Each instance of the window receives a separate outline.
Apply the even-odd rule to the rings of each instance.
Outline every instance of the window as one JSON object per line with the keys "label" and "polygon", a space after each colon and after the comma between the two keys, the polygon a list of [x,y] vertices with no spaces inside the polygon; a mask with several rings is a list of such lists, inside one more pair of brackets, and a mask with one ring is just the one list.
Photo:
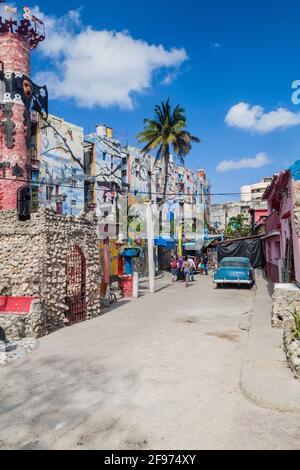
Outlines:
{"label": "window", "polygon": [[278,241],[279,242],[275,242],[274,245],[275,258],[278,259],[280,259],[280,242]]}
{"label": "window", "polygon": [[31,213],[35,213],[38,211],[39,203],[39,191],[38,186],[31,186]]}
{"label": "window", "polygon": [[31,158],[33,159],[37,159],[37,124],[32,122],[31,125]]}
{"label": "window", "polygon": [[102,155],[103,162],[104,161],[106,161],[107,152],[103,152]]}
{"label": "window", "polygon": [[51,202],[52,198],[53,190],[53,186],[51,186],[47,185],[46,188],[46,200],[49,202]]}
{"label": "window", "polygon": [[127,176],[127,172],[128,171],[124,170],[122,172],[122,177],[126,177]]}
{"label": "window", "polygon": [[35,170],[34,169],[31,173],[31,179],[33,183],[38,183],[39,181],[39,171]]}

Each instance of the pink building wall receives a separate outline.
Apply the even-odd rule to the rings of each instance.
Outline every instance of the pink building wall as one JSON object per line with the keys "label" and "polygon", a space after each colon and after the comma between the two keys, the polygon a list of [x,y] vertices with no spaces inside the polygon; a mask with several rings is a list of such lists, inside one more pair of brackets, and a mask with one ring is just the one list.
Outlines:
{"label": "pink building wall", "polygon": [[296,182],[291,180],[291,191],[293,207],[293,210],[291,214],[291,219],[293,236],[294,256],[295,265],[296,281],[300,286],[300,226],[298,225],[297,208],[297,200],[300,200],[300,182],[298,181]]}
{"label": "pink building wall", "polygon": [[287,254],[287,246],[288,240],[292,240],[294,260],[295,275],[295,279],[300,285],[300,233],[295,215],[295,197],[298,189],[300,195],[300,185],[295,185],[290,175],[287,182],[281,187],[275,187],[275,193],[282,195],[279,209],[274,211],[271,198],[268,199],[269,217],[266,222],[267,234],[265,240],[265,245],[267,269],[268,277],[275,282],[282,282],[282,272],[284,265],[284,261]]}
{"label": "pink building wall", "polygon": [[268,214],[268,210],[266,209],[255,209],[254,212],[254,223],[256,224],[261,218],[262,217],[267,216]]}

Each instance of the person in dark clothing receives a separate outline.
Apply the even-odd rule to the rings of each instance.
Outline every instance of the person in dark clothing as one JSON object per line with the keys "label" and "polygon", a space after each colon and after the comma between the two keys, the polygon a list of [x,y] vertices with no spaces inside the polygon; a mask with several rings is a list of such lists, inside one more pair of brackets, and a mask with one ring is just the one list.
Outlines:
{"label": "person in dark clothing", "polygon": [[203,257],[203,261],[204,271],[207,276],[208,274],[208,256],[206,252]]}
{"label": "person in dark clothing", "polygon": [[183,257],[180,257],[178,261],[177,268],[177,280],[181,282],[183,282],[185,280],[183,268],[184,261]]}

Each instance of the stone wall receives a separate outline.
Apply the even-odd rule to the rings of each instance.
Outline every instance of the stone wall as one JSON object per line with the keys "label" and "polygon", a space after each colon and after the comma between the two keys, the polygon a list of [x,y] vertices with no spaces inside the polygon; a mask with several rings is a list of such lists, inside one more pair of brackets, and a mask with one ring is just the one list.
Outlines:
{"label": "stone wall", "polygon": [[285,323],[285,328],[283,337],[284,341],[284,348],[287,356],[287,360],[289,365],[291,369],[294,373],[296,377],[300,379],[300,339],[294,339],[292,335],[292,329],[294,325],[293,322]]}
{"label": "stone wall", "polygon": [[100,281],[101,269],[97,235],[97,218],[91,213],[77,217],[67,216],[60,216],[49,210],[41,210],[28,221],[20,221],[15,211],[0,212],[0,264],[2,268],[0,278],[0,295],[21,296],[34,296],[42,299],[45,318],[45,333],[51,332],[68,324],[68,308],[66,303],[67,283],[67,257],[72,247],[79,246],[84,256],[86,265],[86,315],[88,319],[98,316],[100,312]]}
{"label": "stone wall", "polygon": [[43,255],[42,292],[41,290],[42,298],[46,299],[46,313],[48,326],[48,330],[52,331],[65,324],[67,308],[65,300],[66,294],[66,285],[67,281],[66,277],[67,257],[69,252],[74,245],[78,245],[82,249],[86,263],[86,283],[87,319],[95,317],[100,314],[100,284],[101,280],[100,263],[100,254],[98,246],[97,229],[97,220],[92,213],[85,216],[74,217],[70,216],[57,216],[54,212],[46,211],[45,226],[46,249]]}
{"label": "stone wall", "polygon": [[273,300],[272,321],[272,325],[275,327],[284,327],[284,325],[290,323],[293,319],[291,312],[296,308],[300,313],[300,289],[294,284],[274,284]]}
{"label": "stone wall", "polygon": [[21,296],[37,296],[41,297],[41,285],[42,265],[43,259],[42,255],[46,250],[46,244],[44,220],[45,220],[44,214],[35,215],[32,220],[23,222],[19,221],[16,211],[10,211],[0,212],[0,263],[1,267],[0,284],[0,295]]}
{"label": "stone wall", "polygon": [[17,339],[25,337],[39,338],[47,333],[47,324],[44,306],[42,301],[38,300],[33,300],[29,314],[26,315],[22,314],[0,314],[0,340],[5,340],[6,338],[13,339]]}

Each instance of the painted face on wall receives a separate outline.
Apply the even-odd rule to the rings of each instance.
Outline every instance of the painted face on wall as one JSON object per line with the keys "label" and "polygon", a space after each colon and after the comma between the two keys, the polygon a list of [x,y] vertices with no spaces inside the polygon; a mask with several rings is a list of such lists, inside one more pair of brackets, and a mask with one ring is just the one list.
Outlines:
{"label": "painted face on wall", "polygon": [[30,100],[32,96],[32,88],[31,84],[29,80],[24,80],[23,83],[23,93],[26,99]]}

